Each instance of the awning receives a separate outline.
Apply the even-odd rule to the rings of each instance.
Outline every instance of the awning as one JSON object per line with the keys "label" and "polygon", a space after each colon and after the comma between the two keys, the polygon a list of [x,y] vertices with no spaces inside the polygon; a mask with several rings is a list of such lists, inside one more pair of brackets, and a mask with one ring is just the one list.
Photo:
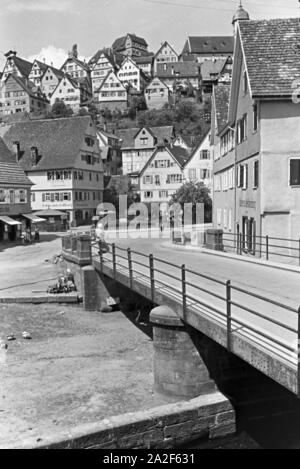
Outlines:
{"label": "awning", "polygon": [[13,226],[18,225],[22,225],[22,223],[11,218],[7,216],[0,216],[0,221],[4,222],[5,224]]}
{"label": "awning", "polygon": [[40,223],[46,221],[46,220],[37,216],[33,214],[22,214],[22,216],[28,219],[34,223]]}

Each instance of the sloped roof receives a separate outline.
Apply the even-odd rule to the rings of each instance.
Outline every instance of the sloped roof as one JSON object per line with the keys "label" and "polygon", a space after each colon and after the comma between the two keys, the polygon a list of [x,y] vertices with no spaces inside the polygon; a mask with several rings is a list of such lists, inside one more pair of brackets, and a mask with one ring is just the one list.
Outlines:
{"label": "sloped roof", "polygon": [[300,78],[300,22],[299,18],[293,18],[289,19],[282,19],[251,21],[244,21],[239,23],[239,27],[245,58],[253,97],[258,96],[291,96],[293,90],[292,84],[295,79]]}
{"label": "sloped roof", "polygon": [[155,55],[155,57],[157,57],[161,51],[165,46],[169,46],[172,50],[176,56],[178,56],[177,52],[175,50],[168,42],[169,41],[166,41],[163,43],[162,44],[158,50]]}
{"label": "sloped roof", "polygon": [[219,133],[226,124],[228,119],[228,115],[230,95],[230,84],[218,84],[214,89],[215,104],[216,108],[216,114],[218,131]]}
{"label": "sloped roof", "polygon": [[[167,140],[170,142],[173,136],[174,129],[173,126],[162,126],[160,127],[150,127],[149,130],[157,139],[157,145],[162,145],[166,143],[165,140]],[[132,129],[118,130],[116,134],[119,138],[123,140],[122,149],[129,148],[135,148],[135,138],[142,128],[130,128]]]}
{"label": "sloped roof", "polygon": [[37,63],[43,72],[45,72],[47,70],[48,66],[47,64],[36,59],[35,59],[32,65],[32,69],[34,65],[34,63]]}
{"label": "sloped roof", "polygon": [[161,145],[160,147],[156,148],[156,149],[151,157],[147,162],[142,169],[139,174],[141,176],[149,166],[160,151],[165,150],[166,150],[172,155],[174,159],[180,167],[182,169],[188,161],[189,159],[189,154],[185,149],[181,147],[177,147],[169,145]]}
{"label": "sloped roof", "polygon": [[129,36],[130,36],[133,41],[135,41],[135,42],[145,46],[149,46],[148,45],[145,39],[135,35],[135,34],[130,33],[126,34],[126,35],[115,40],[112,47],[113,47],[114,50],[120,50],[125,47],[125,43],[128,35]]}
{"label": "sloped roof", "polygon": [[6,145],[2,138],[0,138],[0,183],[5,184],[10,183],[8,184],[29,185],[34,185],[30,180],[25,174],[23,170],[19,164],[15,160],[15,158]]}
{"label": "sloped roof", "polygon": [[176,75],[182,77],[199,77],[199,71],[200,65],[193,62],[171,62],[169,63],[157,63],[157,76],[161,78],[176,78]]}
{"label": "sloped roof", "polygon": [[49,68],[58,78],[62,78],[65,74],[63,71],[56,68],[50,65],[47,65],[47,66],[43,74],[42,79]]}
{"label": "sloped roof", "polygon": [[188,161],[190,157],[190,153],[185,149],[181,147],[177,146],[172,146],[168,145],[167,147],[169,151],[170,151],[177,162],[182,169],[184,166]]}
{"label": "sloped roof", "polygon": [[[8,130],[4,133],[3,138],[10,149],[14,141],[19,141],[21,154],[20,164],[25,171],[35,171],[53,169],[61,169],[73,167],[76,158],[81,148],[84,136],[91,120],[90,116],[76,117],[21,122],[7,126]],[[32,168],[31,155],[31,147],[37,147],[40,159],[37,165]]]}
{"label": "sloped roof", "polygon": [[98,50],[94,56],[90,59],[89,64],[91,66],[97,63],[100,57],[103,55],[110,61],[113,66],[115,66],[116,65],[114,56],[113,51],[111,48],[105,48]]}
{"label": "sloped roof", "polygon": [[28,78],[29,75],[31,71],[32,67],[33,64],[30,62],[17,56],[14,56],[10,59],[12,59],[22,75],[27,78]]}
{"label": "sloped roof", "polygon": [[201,65],[201,73],[203,81],[210,81],[215,79],[217,78],[210,76],[213,75],[219,75],[222,71],[227,61],[227,59],[220,59],[218,60],[208,60],[204,61]]}
{"label": "sloped roof", "polygon": [[[227,53],[225,54],[233,53],[234,49],[234,36],[189,36],[188,39],[189,48],[188,52],[193,54],[206,54]],[[185,48],[183,52],[187,52]]]}
{"label": "sloped roof", "polygon": [[10,78],[14,79],[23,89],[25,91],[31,96],[34,97],[38,97],[38,98],[48,102],[47,98],[40,92],[40,89],[37,89],[36,85],[31,81],[23,77],[20,77],[14,74],[9,74],[6,79],[5,82]]}
{"label": "sloped roof", "polygon": [[152,64],[152,63],[154,56],[153,54],[150,55],[138,57],[134,57],[134,62],[137,64]]}

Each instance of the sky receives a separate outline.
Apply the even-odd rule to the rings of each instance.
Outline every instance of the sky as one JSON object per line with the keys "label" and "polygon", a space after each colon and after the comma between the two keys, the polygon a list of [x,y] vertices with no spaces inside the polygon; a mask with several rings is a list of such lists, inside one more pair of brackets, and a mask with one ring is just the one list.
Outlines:
{"label": "sky", "polygon": [[[39,58],[60,68],[73,44],[78,44],[79,57],[88,59],[102,47],[109,47],[117,37],[124,36],[129,31],[145,38],[149,45],[149,50],[156,52],[163,41],[168,40],[178,52],[182,51],[187,35],[232,35],[231,20],[240,0],[45,0],[0,0],[0,71],[5,63],[4,53],[11,49],[16,50],[19,56],[31,60]],[[249,12],[251,19],[263,19],[300,16],[299,0],[243,0],[243,6]]]}

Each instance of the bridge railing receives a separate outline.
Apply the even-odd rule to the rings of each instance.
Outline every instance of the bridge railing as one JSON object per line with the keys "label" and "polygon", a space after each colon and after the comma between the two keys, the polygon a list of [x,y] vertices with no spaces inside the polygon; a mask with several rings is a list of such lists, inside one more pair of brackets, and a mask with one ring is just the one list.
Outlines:
{"label": "bridge railing", "polygon": [[[297,370],[298,384],[298,397],[300,397],[300,308],[294,308],[288,305],[234,284],[229,280],[225,282],[214,277],[189,269],[184,265],[179,265],[159,258],[151,254],[149,255],[127,248],[120,247],[115,244],[110,244],[110,252],[106,254],[100,253],[100,263],[102,272],[104,265],[109,265],[113,271],[114,278],[117,279],[117,271],[121,269],[129,278],[131,289],[134,282],[139,280],[149,284],[151,291],[151,298],[154,303],[156,292],[164,290],[176,297],[182,303],[183,319],[190,308],[203,314],[203,310],[226,329],[227,337],[227,350],[232,353],[232,341],[236,334],[241,334],[267,351],[278,356],[287,361]],[[197,296],[197,292],[201,292],[201,297]],[[264,311],[268,310],[274,317]]]}
{"label": "bridge railing", "polygon": [[270,260],[294,264],[300,266],[300,239],[283,238],[267,236],[260,236],[256,235],[250,236],[239,233],[224,232],[222,246],[224,247],[225,251],[234,252],[239,255],[248,254],[252,254],[252,255]]}

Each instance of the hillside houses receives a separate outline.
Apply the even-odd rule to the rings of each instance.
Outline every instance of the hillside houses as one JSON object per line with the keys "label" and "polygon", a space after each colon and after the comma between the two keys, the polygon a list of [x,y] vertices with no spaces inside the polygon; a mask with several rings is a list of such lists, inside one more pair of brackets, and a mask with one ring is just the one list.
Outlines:
{"label": "hillside houses", "polygon": [[121,151],[122,153],[122,166],[124,175],[141,171],[142,169],[149,160],[158,146],[170,144],[174,136],[174,130],[173,126],[166,126],[162,127],[155,127],[149,128],[145,127],[141,128],[135,128],[124,130],[119,130],[117,134],[122,141]]}

